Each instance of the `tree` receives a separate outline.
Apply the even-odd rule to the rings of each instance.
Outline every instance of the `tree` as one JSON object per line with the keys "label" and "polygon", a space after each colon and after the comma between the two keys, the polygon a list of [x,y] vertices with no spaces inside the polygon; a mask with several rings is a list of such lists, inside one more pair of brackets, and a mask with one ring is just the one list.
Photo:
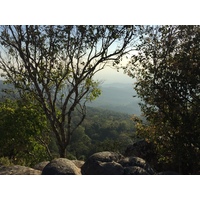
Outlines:
{"label": "tree", "polygon": [[[77,128],[83,121],[86,115],[86,108],[85,103],[97,97],[100,93],[97,82],[92,79],[95,73],[101,70],[107,65],[118,66],[122,60],[122,57],[131,50],[129,46],[133,40],[134,30],[134,26],[1,26],[0,35],[1,48],[0,67],[3,71],[3,75],[6,80],[14,85],[19,91],[20,97],[27,93],[33,97],[35,102],[38,102],[50,123],[52,130],[55,135],[59,149],[60,157],[66,157],[66,148],[69,144],[72,135]],[[80,120],[74,124],[73,120],[73,115],[74,111],[79,112]]]}
{"label": "tree", "polygon": [[80,160],[85,160],[85,158],[91,156],[89,155],[89,151],[90,149],[92,144],[91,142],[91,138],[87,135],[85,133],[85,128],[83,126],[79,126],[72,136],[71,142],[69,146],[68,147],[68,152],[73,153],[71,154],[75,155],[76,159]]}
{"label": "tree", "polygon": [[140,41],[137,45],[137,53],[133,55],[130,67],[125,70],[131,76],[136,78],[135,88],[139,96],[142,100],[141,107],[148,123],[137,122],[138,133],[156,144],[158,152],[158,158],[161,163],[166,164],[168,163],[171,168],[184,174],[195,173],[198,171],[200,162],[199,158],[200,138],[200,127],[199,123],[200,119],[200,47],[200,26],[141,26],[137,28],[140,37]]}
{"label": "tree", "polygon": [[23,105],[21,102],[8,100],[0,103],[0,144],[1,148],[0,153],[0,157],[5,157],[9,159],[11,163],[29,166],[33,166],[37,163],[50,158],[47,151],[48,145],[48,140],[49,142],[48,136],[46,137],[47,126],[47,122],[45,116],[43,115],[30,104]]}

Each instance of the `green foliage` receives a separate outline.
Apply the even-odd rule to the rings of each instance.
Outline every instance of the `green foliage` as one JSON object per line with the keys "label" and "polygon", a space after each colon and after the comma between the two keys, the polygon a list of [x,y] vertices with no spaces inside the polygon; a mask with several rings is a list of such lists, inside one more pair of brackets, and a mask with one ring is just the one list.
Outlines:
{"label": "green foliage", "polygon": [[99,87],[99,82],[97,81],[95,81],[91,79],[86,79],[85,87],[86,85],[86,87],[90,87],[91,89],[91,91],[88,97],[88,100],[91,101],[95,100],[95,99],[101,95],[101,89]]}
{"label": "green foliage", "polygon": [[1,164],[5,166],[9,166],[13,165],[13,164],[9,158],[7,157],[0,157],[0,164]]}
{"label": "green foliage", "polygon": [[48,158],[46,150],[41,141],[44,136],[43,134],[46,130],[47,126],[45,118],[39,111],[39,110],[30,105],[24,105],[16,101],[7,100],[6,102],[1,102],[0,107],[0,144],[1,148],[0,152],[0,156],[9,158],[10,162],[14,164],[18,164],[22,165],[31,166],[35,164]]}
{"label": "green foliage", "polygon": [[137,122],[137,129],[139,134],[153,142],[157,145],[158,160],[161,164],[166,165],[171,169],[184,174],[197,173],[200,166],[200,127],[199,123],[200,119],[199,109],[200,105],[200,89],[199,85],[200,81],[200,26],[141,26],[137,29],[140,36],[140,41],[137,46],[138,55],[134,55],[131,62],[132,66],[127,73],[137,79],[135,87],[139,97],[144,101],[141,105],[142,110],[148,122],[145,124],[140,121]]}
{"label": "green foliage", "polygon": [[68,158],[71,158],[72,154],[76,159],[86,159],[94,153],[101,151],[116,151],[121,153],[125,153],[124,152],[128,145],[132,143],[135,137],[134,129],[134,125],[131,120],[129,115],[106,110],[92,108],[88,108],[87,116],[85,120],[81,126],[75,131],[72,137],[71,142],[67,149],[69,153]]}

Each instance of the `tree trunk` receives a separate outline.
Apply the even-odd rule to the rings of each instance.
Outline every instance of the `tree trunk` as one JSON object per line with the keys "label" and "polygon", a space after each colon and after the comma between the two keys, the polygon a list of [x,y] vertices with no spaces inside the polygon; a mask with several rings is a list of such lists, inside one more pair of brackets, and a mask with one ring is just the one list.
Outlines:
{"label": "tree trunk", "polygon": [[66,158],[66,154],[67,156],[66,151],[66,147],[60,146],[59,145],[59,150],[60,158]]}

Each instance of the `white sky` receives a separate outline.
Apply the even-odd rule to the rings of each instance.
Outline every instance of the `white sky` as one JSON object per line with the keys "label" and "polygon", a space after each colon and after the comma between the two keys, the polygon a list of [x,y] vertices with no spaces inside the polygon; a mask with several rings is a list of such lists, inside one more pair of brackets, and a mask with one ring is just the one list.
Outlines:
{"label": "white sky", "polygon": [[108,67],[98,72],[97,73],[94,77],[95,80],[104,81],[102,82],[106,84],[115,83],[133,83],[133,79],[126,74],[123,73],[123,70],[116,71],[118,70]]}

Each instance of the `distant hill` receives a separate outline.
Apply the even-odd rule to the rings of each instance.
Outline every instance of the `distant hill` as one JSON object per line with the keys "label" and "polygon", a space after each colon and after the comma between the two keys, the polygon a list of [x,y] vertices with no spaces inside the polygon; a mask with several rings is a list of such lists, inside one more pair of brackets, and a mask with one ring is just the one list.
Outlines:
{"label": "distant hill", "polygon": [[134,89],[132,84],[117,83],[114,83],[110,84],[102,84],[101,88],[102,92],[101,96],[99,97],[94,101],[88,104],[89,105],[92,107],[99,108],[101,108],[123,113],[140,115],[141,113],[140,108],[138,104],[140,101],[140,99],[136,97],[132,97],[137,94],[136,93]]}
{"label": "distant hill", "polygon": [[[136,93],[134,89],[132,84],[122,83],[113,83],[109,84],[102,84],[101,87],[102,93],[97,99],[92,102],[88,102],[87,105],[91,107],[104,109],[128,114],[133,114],[140,115],[141,113],[140,108],[138,104],[141,100],[136,97],[132,97],[137,94]],[[4,85],[2,80],[0,80],[0,98],[2,97],[3,93],[2,94],[2,89],[4,89],[8,88],[8,85]]]}

